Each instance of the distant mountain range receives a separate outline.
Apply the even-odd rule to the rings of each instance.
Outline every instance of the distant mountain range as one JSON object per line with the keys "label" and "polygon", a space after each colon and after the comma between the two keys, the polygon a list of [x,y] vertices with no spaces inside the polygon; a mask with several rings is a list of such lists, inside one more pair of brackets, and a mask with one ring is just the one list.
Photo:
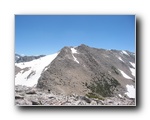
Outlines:
{"label": "distant mountain range", "polygon": [[35,59],[39,59],[40,57],[44,57],[46,55],[33,56],[22,56],[18,54],[15,54],[15,63],[26,62],[27,62],[31,61]]}
{"label": "distant mountain range", "polygon": [[50,91],[54,93],[66,95],[76,94],[79,95],[86,96],[89,98],[101,98],[105,99],[106,97],[133,98],[133,100],[136,96],[135,91],[135,85],[136,81],[135,76],[135,53],[130,52],[126,50],[109,50],[93,48],[83,44],[76,47],[66,47],[62,48],[59,52],[51,55],[29,56],[21,56],[15,53],[15,85],[23,85],[29,87],[36,87],[37,89]]}

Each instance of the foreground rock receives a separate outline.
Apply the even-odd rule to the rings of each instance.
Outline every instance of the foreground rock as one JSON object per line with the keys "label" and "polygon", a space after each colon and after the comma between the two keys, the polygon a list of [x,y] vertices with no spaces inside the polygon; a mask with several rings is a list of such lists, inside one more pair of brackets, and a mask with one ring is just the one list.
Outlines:
{"label": "foreground rock", "polygon": [[49,91],[45,91],[40,89],[35,88],[31,88],[23,86],[15,86],[15,105],[23,106],[28,105],[26,106],[36,105],[53,106],[83,106],[99,106],[110,105],[114,106],[121,105],[119,106],[126,105],[135,105],[135,100],[124,97],[121,98],[116,96],[117,97],[111,97],[103,99],[89,98],[86,96],[80,96],[76,94],[66,95],[53,93]]}

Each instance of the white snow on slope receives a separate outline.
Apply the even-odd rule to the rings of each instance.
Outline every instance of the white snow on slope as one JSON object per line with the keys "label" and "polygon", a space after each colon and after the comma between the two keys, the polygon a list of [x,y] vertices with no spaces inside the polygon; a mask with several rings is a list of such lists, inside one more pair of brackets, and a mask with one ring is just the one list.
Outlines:
{"label": "white snow on slope", "polygon": [[73,54],[71,55],[73,56],[75,63],[76,61],[79,65],[79,60],[78,62],[77,58],[75,58]]}
{"label": "white snow on slope", "polygon": [[135,76],[135,63],[129,62],[134,68],[129,68],[133,76]]}
{"label": "white snow on slope", "polygon": [[135,89],[133,85],[126,85],[127,90],[128,92],[124,93],[130,98],[135,98]]}
{"label": "white snow on slope", "polygon": [[122,61],[123,62],[124,62],[121,57],[118,57],[118,59]]}
{"label": "white snow on slope", "polygon": [[71,48],[72,53],[77,53],[77,50],[75,48]]}
{"label": "white snow on slope", "polygon": [[124,97],[120,94],[118,94],[120,98],[122,98]]}
{"label": "white snow on slope", "polygon": [[41,75],[41,74],[45,67],[49,65],[56,57],[59,54],[57,53],[54,54],[45,56],[46,57],[42,57],[38,59],[28,62],[20,63],[15,63],[16,66],[22,69],[27,67],[30,68],[27,72],[26,70],[23,74],[23,70],[18,73],[15,77],[15,85],[25,85],[31,87],[35,85],[36,83],[37,85],[38,80]]}
{"label": "white snow on slope", "polygon": [[127,75],[127,74],[122,71],[123,70],[118,69],[121,73],[123,76],[124,77],[127,79],[133,79]]}
{"label": "white snow on slope", "polygon": [[19,58],[21,57],[17,56],[15,57]]}
{"label": "white snow on slope", "polygon": [[135,76],[135,69],[131,68],[129,68],[133,76]]}
{"label": "white snow on slope", "polygon": [[125,51],[124,50],[121,52],[129,56],[129,54]]}
{"label": "white snow on slope", "polygon": [[135,63],[129,62],[130,63],[135,69]]}
{"label": "white snow on slope", "polygon": [[77,62],[79,65],[79,62],[75,56],[73,54],[78,54],[76,49],[75,48],[71,48],[72,54],[73,57],[75,62]]}

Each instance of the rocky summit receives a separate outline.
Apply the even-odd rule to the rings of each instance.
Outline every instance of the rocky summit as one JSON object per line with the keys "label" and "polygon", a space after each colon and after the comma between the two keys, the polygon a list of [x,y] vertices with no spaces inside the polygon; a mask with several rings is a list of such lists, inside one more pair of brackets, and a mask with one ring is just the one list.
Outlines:
{"label": "rocky summit", "polygon": [[15,62],[15,104],[18,105],[135,105],[135,100],[136,94],[135,86],[136,82],[135,75],[135,54],[126,50],[111,50],[101,49],[90,47],[83,44],[76,47],[71,46],[62,48],[59,52],[51,55],[46,55],[30,61],[24,62]]}

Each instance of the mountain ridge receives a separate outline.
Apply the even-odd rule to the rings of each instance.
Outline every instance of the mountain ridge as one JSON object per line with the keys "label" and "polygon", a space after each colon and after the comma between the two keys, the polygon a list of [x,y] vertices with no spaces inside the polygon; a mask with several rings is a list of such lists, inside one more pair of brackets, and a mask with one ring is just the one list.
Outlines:
{"label": "mountain ridge", "polygon": [[28,55],[23,56],[18,54],[15,54],[15,63],[26,62],[32,61],[33,60],[38,59],[45,56],[47,55],[41,55],[35,56],[31,55],[33,56],[26,56]]}
{"label": "mountain ridge", "polygon": [[[29,61],[22,63],[15,63],[16,68],[15,71],[16,76],[14,81],[21,81],[22,78],[18,79],[19,73],[21,77],[22,76],[26,77],[24,82],[30,82],[37,73],[39,77],[36,78],[36,83],[34,84],[38,89],[47,90],[60,94],[69,95],[73,93],[80,95],[91,97],[103,98],[108,97],[114,97],[118,96],[131,98],[135,98],[135,81],[136,83],[135,76],[135,53],[129,51],[121,50],[108,50],[95,48],[82,44],[76,47],[70,46],[66,46],[62,48],[59,52],[52,57],[49,57],[52,59],[47,59],[47,63],[41,67],[39,71],[32,68],[38,68],[42,62],[47,56],[40,57],[40,58]],[[33,64],[30,66],[26,65],[33,61],[37,65],[33,66]],[[15,82],[16,85],[22,84],[23,82]]]}

